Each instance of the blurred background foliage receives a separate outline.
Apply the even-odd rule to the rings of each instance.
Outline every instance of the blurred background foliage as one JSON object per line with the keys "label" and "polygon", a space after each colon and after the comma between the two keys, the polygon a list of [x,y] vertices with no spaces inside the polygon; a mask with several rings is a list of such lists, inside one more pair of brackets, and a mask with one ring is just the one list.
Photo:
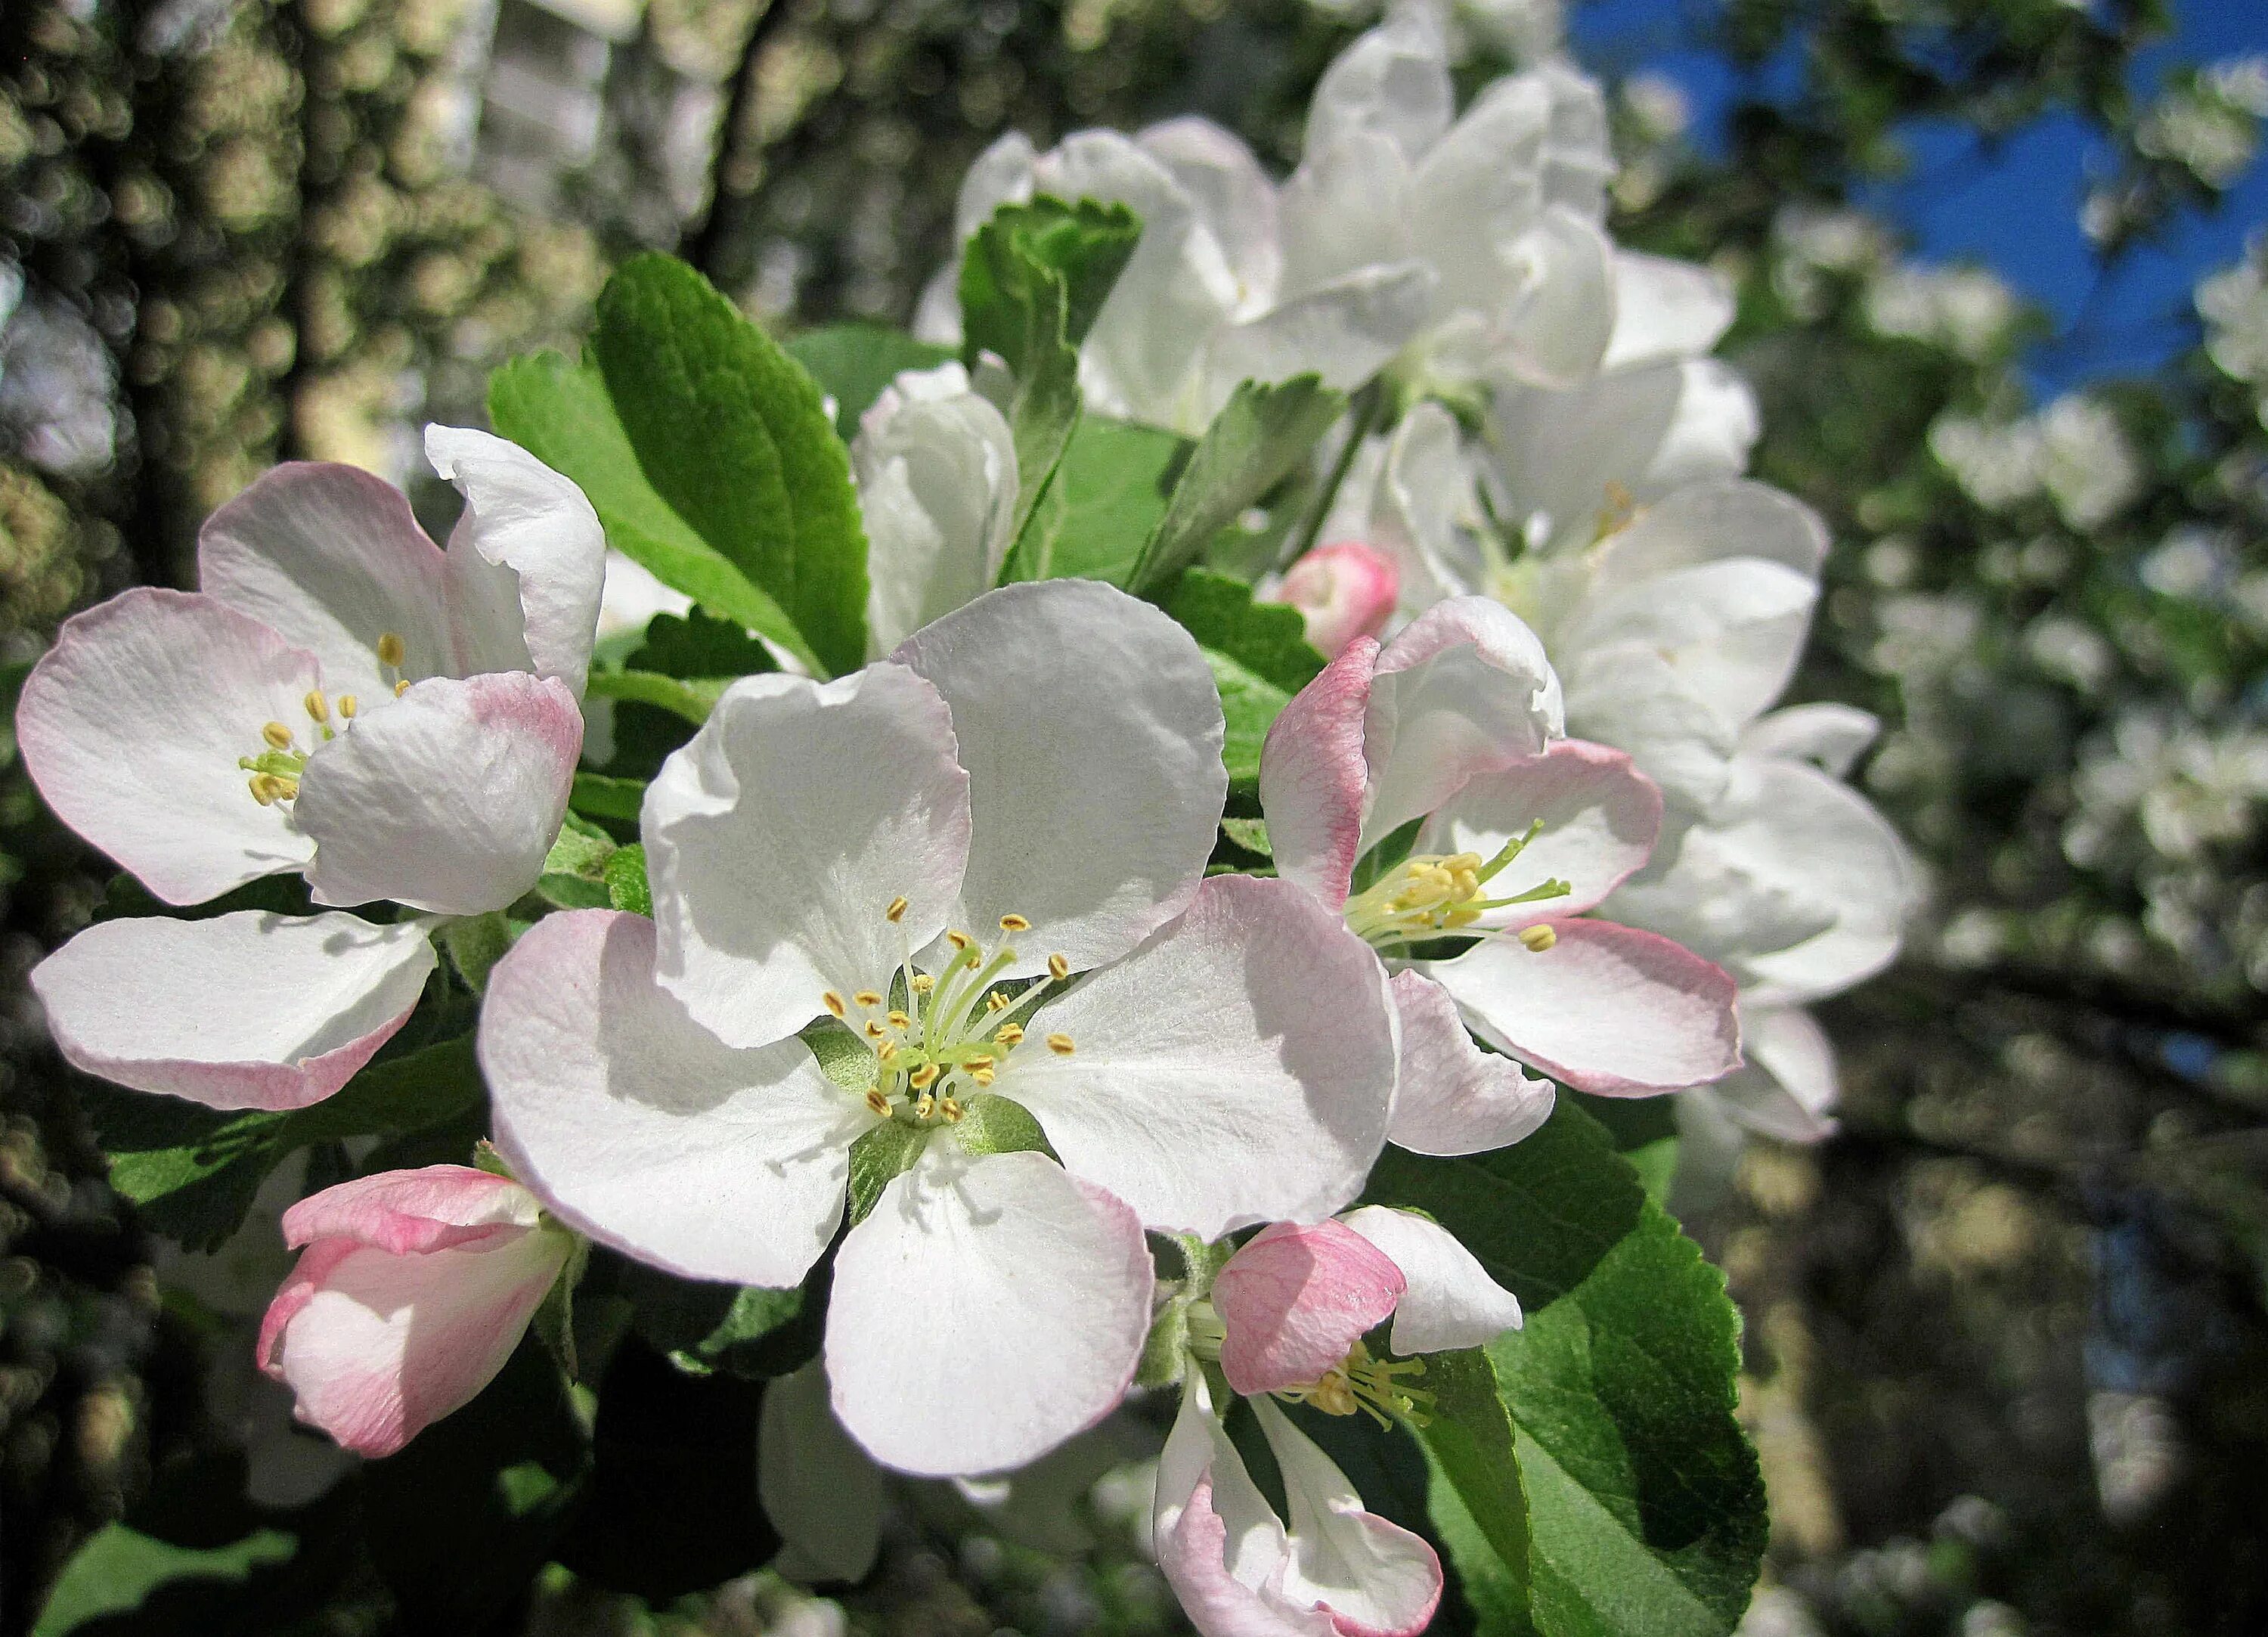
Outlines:
{"label": "blurred background foliage", "polygon": [[[2205,277],[2165,325],[2155,368],[2089,380],[2071,334],[1985,268],[1926,264],[1872,203],[1912,167],[1917,136],[1955,130],[1988,156],[2051,121],[2097,144],[2072,213],[2104,269],[2175,237],[2253,173],[2268,55],[2146,68],[2178,18],[2159,0],[1698,0],[1667,9],[1675,48],[1731,87],[1709,129],[1640,49],[1580,53],[1615,84],[1620,237],[1719,267],[1742,294],[1727,351],[1764,405],[1756,472],[1821,508],[1837,538],[1816,642],[1796,696],[1860,703],[1890,724],[1863,777],[1926,861],[1932,896],[1901,965],[1825,1012],[1845,1059],[1842,1132],[1820,1147],[1720,1154],[1695,1132],[1678,1204],[1727,1268],[1749,1321],[1744,1404],[1773,1494],[1774,1542],[1752,1637],[2258,1633],[2268,1622],[2268,245]],[[424,419],[476,421],[487,368],[531,345],[571,343],[610,264],[636,247],[677,249],[771,322],[903,317],[946,246],[959,178],[993,137],[1203,111],[1287,165],[1314,76],[1375,8],[1350,0],[11,0],[0,10],[0,665],[8,696],[62,617],[128,583],[184,584],[201,517],[276,459],[348,459],[417,487],[416,430]],[[104,869],[46,819],[12,763],[0,785],[0,1630],[21,1629],[75,1545],[228,1448],[230,1412],[201,1387],[211,1316],[157,1282],[151,1245],[110,1198],[72,1086],[47,1051],[20,975],[100,902]],[[747,1580],[656,1617],[554,1571],[513,1619],[541,1631],[1147,1633],[1178,1618],[1132,1545],[1138,1521],[1106,1491],[1079,1503],[1094,1546],[1061,1565],[953,1518],[907,1518],[873,1582],[831,1602]],[[1557,37],[1550,0],[1486,0],[1460,12],[1474,83]],[[382,1630],[383,1586],[349,1565],[307,1631]],[[2085,386],[2045,391],[2043,345]]]}

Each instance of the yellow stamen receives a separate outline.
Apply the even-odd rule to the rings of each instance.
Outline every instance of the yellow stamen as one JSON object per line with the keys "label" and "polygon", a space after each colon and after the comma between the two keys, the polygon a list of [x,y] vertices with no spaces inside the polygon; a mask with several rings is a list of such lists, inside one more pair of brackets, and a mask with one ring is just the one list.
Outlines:
{"label": "yellow stamen", "polygon": [[1058,953],[1049,956],[1048,968],[1050,977],[1054,981],[1060,982],[1066,980],[1071,971],[1066,958]]}
{"label": "yellow stamen", "polygon": [[885,911],[885,919],[894,924],[901,922],[909,906],[909,899],[901,894],[893,898]]}
{"label": "yellow stamen", "polygon": [[935,1063],[925,1063],[913,1071],[909,1077],[909,1082],[916,1090],[925,1090],[938,1080],[941,1070]]}
{"label": "yellow stamen", "polygon": [[329,715],[328,703],[320,689],[310,689],[305,697],[303,703],[306,712],[312,719],[320,724],[328,721]]}
{"label": "yellow stamen", "polygon": [[398,698],[408,692],[411,685],[409,680],[405,678],[396,682],[394,687],[394,696]]}
{"label": "yellow stamen", "polygon": [[1539,925],[1522,929],[1518,934],[1519,941],[1530,951],[1541,954],[1553,948],[1557,940],[1556,933],[1550,926]]}
{"label": "yellow stamen", "polygon": [[910,1029],[912,1022],[910,1017],[904,1012],[894,1009],[887,1014],[887,1020],[891,1026],[902,1030]]}
{"label": "yellow stamen", "polygon": [[823,993],[822,1001],[827,1010],[838,1019],[845,1018],[847,1010],[844,1001],[839,994],[830,990]]}
{"label": "yellow stamen", "polygon": [[885,1039],[876,1049],[876,1058],[878,1062],[885,1066],[893,1062],[900,1053],[897,1043]]}
{"label": "yellow stamen", "polygon": [[966,1110],[957,1100],[949,1096],[942,1100],[939,1110],[948,1123],[957,1123],[965,1117]]}
{"label": "yellow stamen", "polygon": [[956,930],[948,930],[946,934],[948,943],[958,952],[965,952],[971,947],[973,940],[968,935]]}
{"label": "yellow stamen", "polygon": [[1020,1043],[1024,1037],[1024,1030],[1020,1026],[1013,1023],[1003,1024],[994,1036],[996,1042],[1005,1047],[1012,1047]]}
{"label": "yellow stamen", "polygon": [[936,1101],[933,1095],[924,1093],[915,1105],[915,1112],[917,1118],[925,1120],[932,1117],[936,1106]]}
{"label": "yellow stamen", "polygon": [[886,1031],[880,1023],[869,1020],[864,1025],[863,1032],[869,1037],[879,1040],[885,1036]]}
{"label": "yellow stamen", "polygon": [[271,806],[275,799],[269,787],[270,776],[264,774],[254,774],[248,782],[249,793],[257,804],[264,807]]}
{"label": "yellow stamen", "polygon": [[347,694],[340,697],[336,703],[336,708],[339,715],[342,719],[352,720],[358,712],[358,698],[356,695]]}
{"label": "yellow stamen", "polygon": [[380,633],[376,644],[376,655],[381,666],[398,667],[402,664],[406,656],[406,646],[403,638],[398,633],[390,630]]}
{"label": "yellow stamen", "polygon": [[988,1067],[971,1071],[969,1076],[972,1080],[980,1087],[990,1087],[996,1077],[996,1070]]}
{"label": "yellow stamen", "polygon": [[997,990],[987,993],[985,1003],[988,1012],[997,1012],[1006,1009],[1012,1004],[1011,998]]}
{"label": "yellow stamen", "polygon": [[912,977],[910,986],[915,993],[926,994],[933,990],[935,981],[932,976],[925,973],[917,973]]}
{"label": "yellow stamen", "polygon": [[998,924],[1004,933],[1018,933],[1029,930],[1032,924],[1027,918],[1019,914],[1010,913],[1000,916]]}
{"label": "yellow stamen", "polygon": [[890,1112],[890,1102],[879,1090],[869,1090],[865,1097],[869,1109],[879,1117],[887,1117]]}
{"label": "yellow stamen", "polygon": [[271,720],[263,725],[261,734],[264,740],[271,748],[281,750],[288,748],[293,740],[291,731],[286,725],[279,721]]}
{"label": "yellow stamen", "polygon": [[1058,1031],[1051,1033],[1045,1037],[1046,1043],[1050,1051],[1057,1055],[1067,1056],[1071,1055],[1075,1050],[1074,1042],[1068,1034]]}
{"label": "yellow stamen", "polygon": [[881,1005],[883,997],[878,992],[871,990],[863,990],[856,992],[853,998],[856,1003],[862,1008],[873,1008]]}
{"label": "yellow stamen", "polygon": [[964,1059],[962,1066],[971,1072],[990,1071],[996,1066],[997,1059],[990,1054],[978,1054]]}

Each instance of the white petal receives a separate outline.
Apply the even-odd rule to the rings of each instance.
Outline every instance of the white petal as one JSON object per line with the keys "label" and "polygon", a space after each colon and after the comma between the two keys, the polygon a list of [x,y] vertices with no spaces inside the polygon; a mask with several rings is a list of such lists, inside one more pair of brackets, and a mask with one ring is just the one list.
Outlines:
{"label": "white petal", "polygon": [[1366,850],[1406,822],[1432,811],[1476,772],[1535,754],[1564,728],[1559,682],[1535,634],[1509,610],[1484,597],[1462,597],[1436,605],[1413,623],[1381,653],[1375,666],[1366,723],[1366,756],[1372,771],[1372,804],[1365,821],[1362,845]]}
{"label": "white petal", "polygon": [[1565,60],[1546,61],[1528,73],[1545,85],[1552,100],[1551,127],[1544,146],[1545,194],[1548,201],[1575,210],[1594,222],[1604,219],[1605,188],[1616,171],[1610,147],[1603,89],[1595,78]]}
{"label": "white petal", "polygon": [[1258,789],[1279,876],[1300,882],[1334,909],[1344,904],[1352,871],[1358,859],[1369,776],[1364,756],[1364,725],[1378,644],[1359,637],[1279,712],[1265,739]]}
{"label": "white petal", "polygon": [[1689,691],[1728,722],[1746,723],[1764,710],[1786,688],[1800,659],[1818,590],[1815,579],[1776,562],[1744,557],[1672,571],[1600,600],[1572,621],[1564,638],[1566,649],[1580,652],[1627,644],[1653,649],[1662,656]]}
{"label": "white petal", "polygon": [[1204,118],[1183,116],[1149,126],[1136,135],[1137,144],[1167,168],[1190,199],[1197,219],[1219,243],[1236,278],[1242,302],[1258,304],[1273,296],[1279,284],[1282,259],[1278,243],[1275,186],[1242,140]]}
{"label": "white petal", "polygon": [[552,915],[537,923],[492,971],[481,1016],[478,1055],[491,1093],[495,1140],[519,1177],[566,1222],[627,1254],[686,1276],[782,1288],[798,1283],[832,1237],[843,1209],[850,1143],[876,1122],[861,1099],[829,1082],[797,1039],[755,1050],[730,1049],[699,1027],[653,979],[653,925],[643,917],[595,910]]}
{"label": "white petal", "polygon": [[271,627],[320,659],[329,687],[371,702],[387,697],[392,683],[375,657],[379,637],[388,631],[402,638],[406,655],[400,674],[414,679],[458,674],[456,644],[446,613],[444,556],[419,527],[402,492],[370,473],[345,464],[292,462],[276,467],[210,515],[199,532],[199,584],[205,594]]}
{"label": "white petal", "polygon": [[1316,1604],[1329,1608],[1339,1630],[1374,1637],[1412,1637],[1428,1624],[1440,1601],[1444,1578],[1437,1553],[1421,1537],[1364,1510],[1360,1498],[1330,1459],[1290,1421],[1270,1398],[1250,1400],[1282,1475],[1288,1504],[1292,1559],[1280,1593],[1294,1605]]}
{"label": "white petal", "polygon": [[1735,316],[1735,301],[1728,280],[1713,269],[1694,263],[1624,250],[1616,254],[1614,271],[1616,283],[1615,328],[1602,367],[1615,369],[1705,354],[1715,345]]}
{"label": "white petal", "polygon": [[1442,277],[1441,297],[1445,310],[1469,310],[1493,318],[1512,285],[1503,253],[1533,224],[1543,207],[1539,159],[1550,114],[1549,94],[1539,82],[1512,76],[1491,85],[1420,159],[1412,176],[1409,203],[1415,242]]}
{"label": "white petal", "polygon": [[[758,1045],[785,1038],[822,1014],[822,994],[882,986],[906,955],[942,932],[960,889],[969,836],[969,779],[957,762],[950,712],[935,688],[901,666],[883,662],[824,685],[779,674],[747,677],[726,691],[701,730],[666,762],[647,793],[642,821],[659,934],[659,978],[703,1024],[733,1044]],[[900,925],[885,919],[887,908],[901,895],[909,902]]]}
{"label": "white petal", "polygon": [[1569,729],[1585,739],[1625,749],[1639,771],[1656,784],[1681,823],[1705,811],[1721,796],[1727,781],[1738,728],[1700,697],[1658,650],[1640,641],[1610,645],[1573,656],[1565,672]]}
{"label": "white petal", "polygon": [[[1324,144],[1311,144],[1279,195],[1278,208],[1284,260],[1281,294],[1286,300],[1322,289],[1365,270],[1418,261],[1428,247],[1413,238],[1409,210],[1412,183],[1410,157],[1385,134],[1350,129]],[[1439,277],[1426,269],[1429,291]]]}
{"label": "white petal", "polygon": [[1746,1129],[1787,1142],[1811,1143],[1823,1139],[1837,1129],[1831,1113],[1839,1095],[1839,1079],[1833,1045],[1808,1013],[1793,1007],[1743,1007],[1744,1066],[1699,1093],[1714,1098],[1734,1121]]}
{"label": "white petal", "polygon": [[1243,380],[1279,381],[1313,371],[1329,387],[1350,391],[1366,383],[1418,333],[1432,300],[1433,275],[1416,261],[1396,261],[1357,269],[1307,291],[1256,316],[1218,329],[1204,360],[1204,421],[1227,402],[1236,385]]}
{"label": "white petal", "polygon": [[385,898],[440,914],[469,915],[504,908],[534,886],[563,819],[581,744],[582,721],[574,697],[564,684],[519,671],[418,682],[398,699],[366,712],[312,756],[301,778],[294,817],[317,848],[306,873],[317,903],[349,904]]}
{"label": "white petal", "polygon": [[[663,584],[652,571],[622,553],[611,550],[607,554],[597,630],[600,638],[644,631],[657,615],[666,613],[682,617],[694,607],[692,598]],[[585,701],[586,712],[599,705],[613,704],[610,700]]]}
{"label": "white petal", "polygon": [[167,1093],[220,1109],[292,1110],[337,1092],[408,1019],[436,962],[431,945],[416,925],[376,925],[344,913],[298,918],[242,911],[206,920],[120,919],[91,925],[34,969],[30,979],[58,1048],[75,1067],[139,1090]]}
{"label": "white petal", "polygon": [[[1216,1237],[1233,1228],[1277,1218],[1314,1221],[1353,1198],[1384,1140],[1395,1071],[1394,1030],[1382,969],[1336,913],[1294,883],[1232,875],[1207,880],[1189,911],[1120,962],[1093,974],[1062,999],[1042,1007],[1028,1028],[1033,1039],[1003,1063],[997,1089],[1028,1107],[1070,1169],[1128,1201],[1146,1226]],[[1042,1034],[1068,1034],[1075,1051],[1058,1057],[1039,1044]]]}
{"label": "white petal", "polygon": [[1290,1545],[1283,1525],[1262,1495],[1213,1411],[1202,1370],[1188,1373],[1180,1409],[1160,1459],[1151,1532],[1158,1563],[1200,1637],[1336,1637],[1336,1629],[1323,1609],[1292,1607],[1283,1596],[1282,1582],[1289,1567]]}
{"label": "white petal", "polygon": [[1402,1271],[1408,1286],[1395,1312],[1388,1345],[1396,1354],[1411,1355],[1484,1346],[1508,1329],[1520,1329],[1524,1319],[1518,1300],[1492,1279],[1475,1257],[1446,1228],[1425,1217],[1384,1206],[1365,1206],[1344,1216],[1344,1222],[1389,1257]]}
{"label": "white petal", "polygon": [[238,760],[263,752],[262,725],[277,720],[296,730],[313,728],[302,702],[323,680],[316,659],[258,623],[203,596],[135,588],[70,619],[23,684],[15,726],[26,767],[55,815],[171,904],[195,903],[261,876],[298,868],[313,851],[284,808],[256,804]]}
{"label": "white petal", "polygon": [[1494,350],[1500,367],[1517,379],[1551,387],[1577,384],[1594,373],[1609,343],[1615,310],[1610,279],[1611,241],[1595,224],[1556,203],[1504,252],[1513,289],[1495,320],[1502,337]]}
{"label": "white petal", "polygon": [[973,600],[992,586],[1008,547],[1018,494],[1018,467],[1012,433],[998,409],[969,387],[962,367],[954,363],[929,372],[905,372],[867,409],[850,451],[862,514],[870,542],[870,651],[883,655],[923,626]]}
{"label": "white petal", "polygon": [[1742,756],[1809,761],[1834,778],[1844,778],[1880,732],[1880,719],[1867,712],[1830,701],[1784,708],[1757,719],[1743,731],[1737,748]]}
{"label": "white petal", "polygon": [[1153,1268],[1139,1222],[1124,1205],[1035,1152],[969,1158],[950,1139],[933,1139],[914,1168],[895,1178],[838,1251],[827,1321],[826,1357],[836,1416],[877,1461],[915,1475],[946,1476],[1005,1471],[1029,1461],[1104,1418],[1125,1394],[1149,1326]]}
{"label": "white petal", "polygon": [[1786,494],[1756,482],[1704,482],[1683,487],[1647,507],[1627,527],[1612,535],[1599,549],[1594,583],[1602,594],[1627,590],[1678,571],[1729,560],[1761,559],[1815,581],[1830,543],[1824,525],[1815,512]]}
{"label": "white petal", "polygon": [[1476,1032],[1492,1043],[1581,1090],[1609,1095],[1651,1095],[1720,1078],[1741,1063],[1733,980],[1725,971],[1664,937],[1603,921],[1580,918],[1549,923],[1557,941],[1538,953],[1507,937],[1486,939],[1464,955],[1425,969],[1455,998]]}
{"label": "white petal", "polygon": [[1512,1058],[1483,1051],[1472,1040],[1453,998],[1437,983],[1415,970],[1395,973],[1391,986],[1400,1021],[1400,1069],[1390,1139],[1395,1145],[1418,1154],[1452,1155],[1486,1152],[1520,1141],[1540,1128],[1550,1115],[1556,1094],[1550,1080],[1533,1078]]}
{"label": "white petal", "polygon": [[829,1405],[829,1390],[823,1365],[816,1359],[767,1384],[759,1418],[758,1491],[764,1511],[785,1545],[777,1571],[799,1580],[862,1580],[876,1561],[885,1499],[883,1473],[841,1427]]}
{"label": "white petal", "polygon": [[591,505],[577,484],[510,442],[482,431],[434,424],[426,428],[425,451],[437,473],[457,484],[466,501],[447,551],[451,609],[463,674],[523,668],[564,682],[578,697],[583,691],[600,613],[606,569],[605,534]]}
{"label": "white petal", "polygon": [[1335,58],[1316,85],[1310,104],[1304,149],[1310,152],[1359,130],[1388,138],[1408,157],[1415,160],[1449,128],[1454,98],[1440,30],[1430,15],[1413,6],[1397,11],[1389,21],[1364,33]]}
{"label": "white petal", "polygon": [[1571,887],[1568,895],[1487,913],[1481,924],[1504,926],[1578,913],[1594,906],[1648,860],[1660,831],[1663,807],[1660,793],[1624,752],[1582,740],[1562,740],[1499,771],[1477,774],[1428,820],[1417,850],[1426,852],[1475,852],[1486,860],[1540,822],[1542,830],[1488,886],[1489,896],[1509,896],[1555,877]]}
{"label": "white petal", "polygon": [[1003,914],[1020,914],[1034,924],[1012,974],[1044,971],[1049,953],[1063,953],[1073,969],[1088,969],[1120,956],[1189,903],[1209,857],[1227,784],[1220,756],[1225,728],[1217,688],[1193,638],[1159,609],[1100,582],[1060,580],[1011,586],[991,593],[918,633],[894,656],[944,696],[968,778],[972,827],[958,924],[989,943]]}

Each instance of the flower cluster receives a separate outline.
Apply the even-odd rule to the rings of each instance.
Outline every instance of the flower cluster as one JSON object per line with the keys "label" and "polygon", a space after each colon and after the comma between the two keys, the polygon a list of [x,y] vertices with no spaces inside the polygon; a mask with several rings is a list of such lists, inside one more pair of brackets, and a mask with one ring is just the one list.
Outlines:
{"label": "flower cluster", "polygon": [[[210,520],[195,594],[134,590],[73,621],[23,689],[22,753],[49,805],[166,906],[221,911],[102,920],[34,976],[57,1045],[77,1067],[141,1090],[287,1119],[416,1054],[394,1038],[417,1012],[477,1057],[486,1139],[444,1163],[367,1170],[283,1213],[298,1261],[261,1326],[257,1360],[341,1446],[382,1457],[482,1393],[534,1323],[576,1368],[575,1287],[597,1265],[786,1294],[824,1319],[802,1358],[766,1375],[760,1477],[791,1567],[848,1576],[872,1560],[886,1471],[963,1483],[1032,1470],[1147,1390],[1179,1391],[1155,1484],[1158,1563],[1204,1633],[1415,1633],[1443,1594],[1435,1545],[1368,1510],[1301,1419],[1428,1424],[1447,1353],[1484,1358],[1523,1324],[1516,1279],[1376,1175],[1508,1149],[1554,1120],[1558,1092],[1638,1098],[1710,1087],[1736,1120],[1798,1139],[1825,1130],[1833,1058],[1801,1007],[1889,960],[1910,889],[1898,841],[1840,780],[1874,726],[1838,705],[1775,709],[1806,638],[1826,537],[1800,505],[1741,477],[1756,420],[1743,384],[1706,354],[1734,315],[1706,269],[1617,252],[1602,228],[1610,163],[1598,88],[1559,63],[1499,80],[1456,112],[1440,19],[1410,7],[1356,42],[1322,81],[1298,170],[1278,183],[1233,136],[1199,121],[995,147],[963,189],[964,230],[1058,212],[939,277],[924,333],[1025,336],[1020,358],[898,350],[853,403],[824,405],[804,372],[681,268],[626,267],[585,367],[538,359],[496,393],[502,438],[435,427],[427,451],[466,504],[445,551],[390,487],[340,466],[279,468]],[[1107,535],[1141,495],[1085,510],[1095,450],[1162,450],[1163,514],[1125,551]],[[687,719],[637,775],[626,704]],[[1248,1414],[1275,1460],[1279,1509],[1227,1430]],[[1244,579],[1253,502],[1287,520]],[[242,892],[268,875],[300,877],[293,914]],[[641,375],[711,347],[723,368]],[[1267,392],[1327,413],[1260,419]]]}

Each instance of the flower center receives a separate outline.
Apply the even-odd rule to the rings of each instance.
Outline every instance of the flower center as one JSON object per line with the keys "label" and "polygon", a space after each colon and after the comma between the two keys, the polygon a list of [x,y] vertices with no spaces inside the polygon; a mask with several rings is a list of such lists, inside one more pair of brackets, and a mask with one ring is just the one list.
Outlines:
{"label": "flower center", "polygon": [[[876,1066],[875,1083],[865,1098],[875,1114],[919,1127],[956,1123],[966,1116],[969,1098],[990,1087],[1010,1055],[1027,1042],[1025,1025],[1042,999],[1071,976],[1062,955],[1049,956],[1047,977],[1011,989],[1000,977],[1018,958],[1006,937],[1031,930],[1027,918],[1011,913],[999,918],[1002,938],[990,950],[963,932],[946,932],[950,955],[935,971],[917,967],[909,948],[886,983],[844,996],[829,990],[821,998],[828,1012],[850,1027],[873,1051]],[[1039,1038],[1048,1051],[1067,1057],[1076,1049],[1070,1035],[1055,1031]],[[908,901],[900,896],[885,911],[886,920],[901,925]]]}
{"label": "flower center", "polygon": [[[319,689],[308,690],[302,702],[308,721],[308,742],[304,748],[291,724],[280,720],[267,721],[260,731],[264,748],[256,755],[239,757],[238,766],[249,774],[248,789],[253,800],[263,807],[292,801],[298,793],[299,780],[310,756],[355,719],[360,708],[357,696],[341,693],[334,699]],[[388,630],[379,637],[375,650],[382,671],[397,697],[411,685],[399,672],[407,653],[402,637]]]}
{"label": "flower center", "polygon": [[[1472,852],[1412,856],[1395,866],[1373,885],[1348,900],[1344,910],[1349,927],[1375,948],[1402,946],[1470,928],[1486,911],[1567,896],[1572,889],[1568,882],[1554,878],[1513,896],[1489,897],[1483,891],[1543,831],[1540,819],[1488,860]],[[1518,936],[1531,949],[1549,948],[1552,937],[1548,928],[1528,928]],[[1541,942],[1528,933],[1542,933]]]}
{"label": "flower center", "polygon": [[1405,1384],[1398,1378],[1422,1375],[1426,1368],[1423,1358],[1393,1360],[1374,1359],[1359,1338],[1343,1360],[1309,1386],[1282,1390],[1275,1396],[1293,1403],[1306,1403],[1328,1414],[1344,1417],[1362,1411],[1385,1427],[1397,1415],[1422,1427],[1427,1421],[1435,1395]]}

